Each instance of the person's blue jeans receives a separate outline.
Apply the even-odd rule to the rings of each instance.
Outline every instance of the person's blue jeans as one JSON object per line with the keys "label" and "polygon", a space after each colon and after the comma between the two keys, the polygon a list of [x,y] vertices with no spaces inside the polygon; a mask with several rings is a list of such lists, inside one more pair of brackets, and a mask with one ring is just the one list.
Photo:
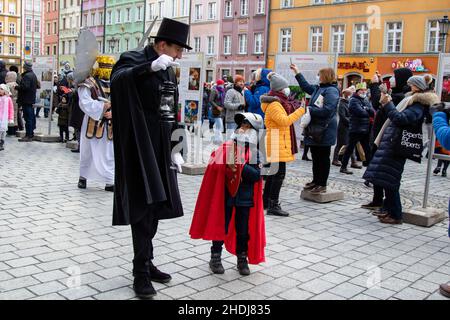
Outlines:
{"label": "person's blue jeans", "polygon": [[399,189],[385,189],[385,206],[389,214],[393,219],[400,220],[402,219],[402,206],[400,197],[400,193]]}
{"label": "person's blue jeans", "polygon": [[24,105],[22,106],[24,121],[25,119],[25,124],[26,136],[29,137],[33,137],[35,133],[33,133],[36,123],[36,118],[32,105]]}

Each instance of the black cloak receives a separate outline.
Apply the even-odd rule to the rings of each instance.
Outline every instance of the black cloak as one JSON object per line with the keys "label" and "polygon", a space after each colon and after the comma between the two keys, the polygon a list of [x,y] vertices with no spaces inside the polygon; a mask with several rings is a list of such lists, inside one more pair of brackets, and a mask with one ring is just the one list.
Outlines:
{"label": "black cloak", "polygon": [[[151,63],[159,57],[150,45],[141,50],[123,53],[113,69],[111,76],[111,100],[112,104],[115,166],[115,184],[113,218],[113,225],[126,225],[136,223],[147,214],[155,214],[157,219],[169,219],[183,216],[183,210],[179,193],[176,168],[172,167],[171,157],[164,151],[171,147],[170,134],[161,129],[159,108],[160,102],[160,94],[159,87],[163,82],[168,80],[177,83],[174,71],[170,68],[156,72],[151,72]],[[175,97],[176,106],[178,104],[178,90]],[[175,123],[172,129],[177,128],[179,124]]]}

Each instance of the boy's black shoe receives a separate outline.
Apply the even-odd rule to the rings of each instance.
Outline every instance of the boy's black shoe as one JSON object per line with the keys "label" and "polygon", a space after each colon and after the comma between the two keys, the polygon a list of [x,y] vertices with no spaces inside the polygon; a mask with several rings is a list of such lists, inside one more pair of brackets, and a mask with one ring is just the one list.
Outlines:
{"label": "boy's black shoe", "polygon": [[240,274],[244,276],[250,275],[250,270],[248,264],[247,258],[247,254],[245,251],[244,253],[238,254],[237,257],[237,268]]}
{"label": "boy's black shoe", "polygon": [[213,252],[215,253],[211,253],[211,259],[209,263],[209,266],[211,270],[214,274],[224,274],[225,271],[223,266],[221,262],[221,253]]}
{"label": "boy's black shoe", "polygon": [[133,288],[137,297],[141,299],[150,299],[155,296],[157,294],[151,282],[150,275],[146,274],[139,274],[134,277],[134,279]]}

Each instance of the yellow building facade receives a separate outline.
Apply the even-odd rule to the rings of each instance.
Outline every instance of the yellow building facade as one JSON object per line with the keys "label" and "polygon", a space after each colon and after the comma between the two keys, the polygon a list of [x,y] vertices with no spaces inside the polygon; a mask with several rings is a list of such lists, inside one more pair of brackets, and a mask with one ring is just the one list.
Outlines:
{"label": "yellow building facade", "polygon": [[21,0],[0,0],[0,60],[3,60],[8,67],[12,65],[20,66],[21,60]]}
{"label": "yellow building facade", "polygon": [[337,0],[271,0],[268,46],[268,67],[274,67],[276,53],[291,52],[339,52],[338,75],[342,86],[346,87],[353,83],[365,80],[370,80],[377,70],[385,78],[390,77],[395,68],[401,66],[410,67],[414,73],[430,73],[436,76],[438,65],[438,53],[449,49],[448,41],[439,36],[439,20],[445,15],[450,15],[450,0],[367,0],[363,1]]}

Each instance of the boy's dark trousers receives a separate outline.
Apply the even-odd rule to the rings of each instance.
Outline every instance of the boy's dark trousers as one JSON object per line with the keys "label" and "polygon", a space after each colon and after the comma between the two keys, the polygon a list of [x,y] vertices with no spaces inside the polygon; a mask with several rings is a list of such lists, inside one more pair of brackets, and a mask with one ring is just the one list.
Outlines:
{"label": "boy's dark trousers", "polygon": [[[248,231],[249,217],[250,207],[236,207],[235,218],[236,240],[236,253],[238,254],[243,253],[248,251],[248,244],[249,236]],[[231,219],[233,207],[227,205],[225,212],[225,230],[228,231],[229,224]],[[213,241],[213,244],[211,250],[212,253],[221,253],[224,241]]]}
{"label": "boy's dark trousers", "polygon": [[[65,141],[69,141],[69,130],[68,126],[64,125],[60,125],[62,126],[59,126],[60,136],[60,140],[62,141],[67,140]],[[65,135],[65,140],[64,137],[64,133]]]}

